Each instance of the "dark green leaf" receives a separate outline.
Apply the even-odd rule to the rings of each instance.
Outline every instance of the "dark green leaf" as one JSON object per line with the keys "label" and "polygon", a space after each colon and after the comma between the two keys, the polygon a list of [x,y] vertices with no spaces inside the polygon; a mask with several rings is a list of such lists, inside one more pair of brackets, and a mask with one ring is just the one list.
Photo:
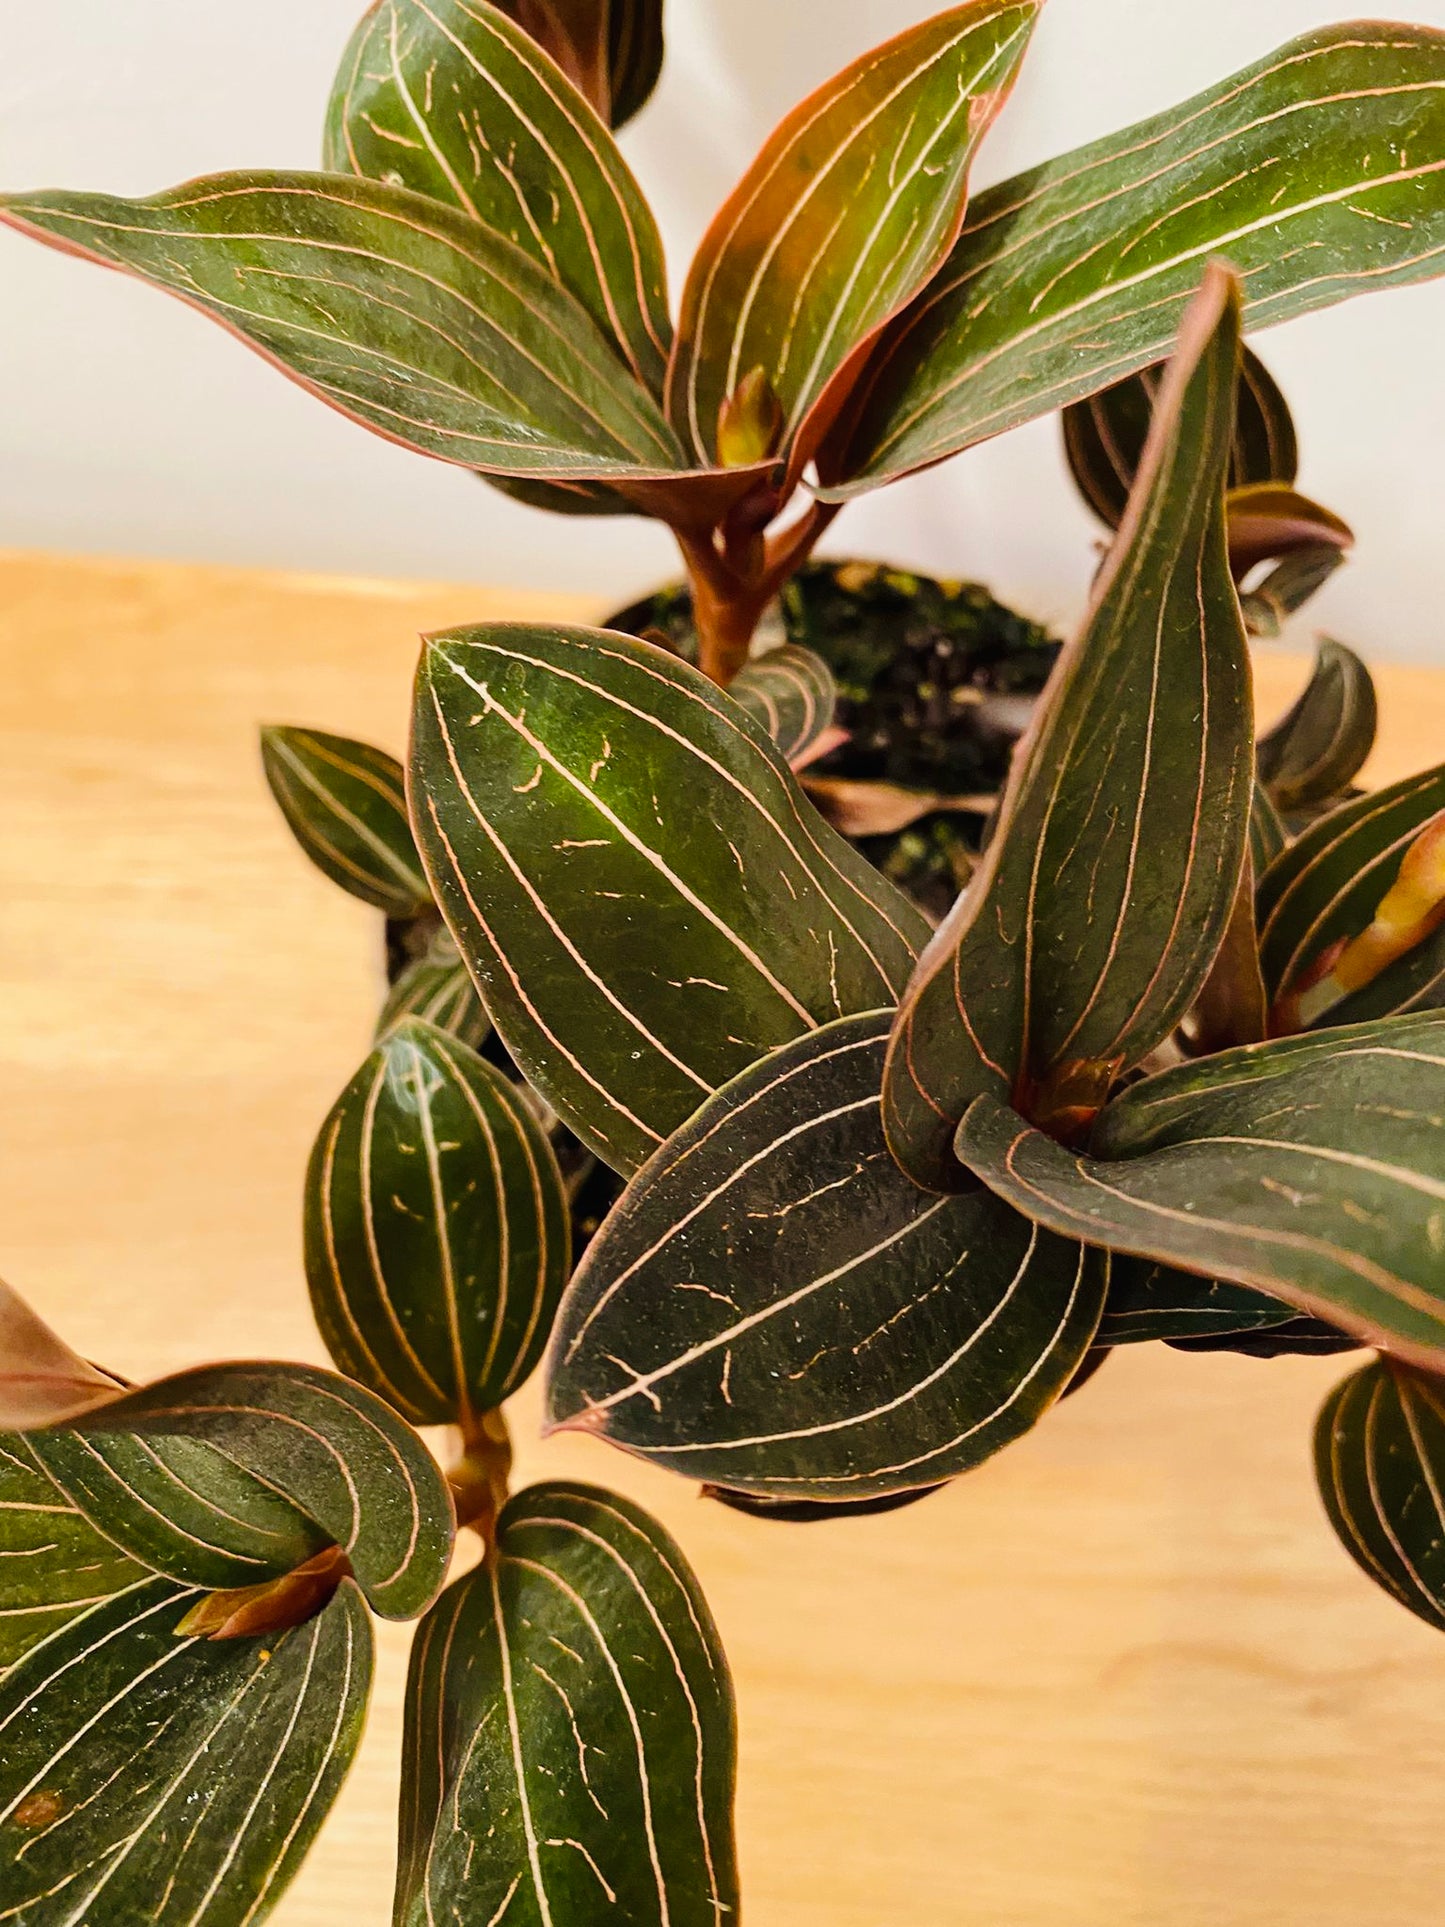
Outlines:
{"label": "dark green leaf", "polygon": [[407,967],[396,980],[377,1020],[376,1035],[379,1040],[408,1017],[416,1017],[451,1035],[473,1050],[480,1050],[491,1033],[491,1024],[449,931],[440,930],[426,955]]}
{"label": "dark green leaf", "polygon": [[1038,12],[1038,0],[974,0],[936,14],[854,63],[794,109],[773,133],[709,229],[690,268],[668,386],[668,410],[678,432],[703,463],[716,459],[719,416],[728,399],[754,370],[761,369],[782,405],[789,442],[820,402],[820,427],[841,403],[877,330],[943,265],[962,222],[968,171],[976,147],[1009,93]]}
{"label": "dark green leaf", "polygon": [[0,1685],[0,1891],[11,1919],[38,1927],[251,1927],[269,1912],[295,1873],[339,1790],[360,1739],[371,1675],[372,1633],[359,1593],[347,1583],[317,1618],[272,1640],[207,1641],[177,1637],[175,1628],[196,1594],[159,1578],[132,1588],[76,1620],[20,1662]]}
{"label": "dark green leaf", "polygon": [[1368,926],[1376,908],[1396,878],[1408,846],[1445,806],[1445,763],[1376,792],[1352,800],[1311,825],[1265,872],[1258,887],[1257,910],[1265,984],[1272,1001],[1337,939],[1354,936]]}
{"label": "dark green leaf", "polygon": [[449,1589],[418,1630],[408,1685],[399,1871],[394,1919],[398,1927],[429,1927],[440,1920],[590,1927],[611,1919],[637,1927],[715,1927],[738,1918],[732,1816],[736,1748],[731,1684],[711,1614],[678,1546],[659,1525],[627,1500],[587,1486],[546,1483],[513,1497],[500,1517],[496,1557]]}
{"label": "dark green leaf", "polygon": [[1208,258],[1226,255],[1244,277],[1247,327],[1264,328],[1365,290],[1422,280],[1439,272],[1445,253],[1445,35],[1426,27],[1354,22],[1308,35],[1178,107],[997,186],[976,199],[948,266],[895,327],[875,355],[863,419],[845,451],[830,454],[830,472],[854,492],[881,484],[1095,392],[1156,361],[1165,352]]}
{"label": "dark green leaf", "polygon": [[[364,16],[342,62],[329,110],[324,157],[327,168],[416,190],[503,234],[579,301],[641,384],[660,394],[671,338],[662,247],[653,215],[606,127],[530,35],[498,9],[464,0],[383,0]],[[589,6],[606,33],[606,5]]]}
{"label": "dark green leaf", "polygon": [[230,1589],[278,1578],[316,1554],[332,1537],[295,1505],[214,1447],[193,1438],[127,1436],[124,1432],[88,1434],[67,1430],[30,1433],[26,1442],[35,1459],[88,1520],[146,1568],[206,1589]]}
{"label": "dark green leaf", "polygon": [[1281,721],[1258,741],[1259,774],[1278,810],[1291,811],[1320,804],[1342,794],[1356,777],[1374,745],[1378,721],[1377,700],[1369,669],[1347,646],[1322,637],[1310,683]]}
{"label": "dark green leaf", "polygon": [[729,685],[729,695],[754,718],[790,765],[799,765],[832,726],[837,693],[836,684],[827,664],[813,651],[789,643],[750,663]]}
{"label": "dark green leaf", "polygon": [[1445,1016],[1432,1013],[1248,1047],[1162,1073],[1128,1089],[1105,1109],[1095,1128],[1092,1157],[1077,1156],[1032,1129],[991,1095],[976,1099],[958,1132],[957,1155],[1001,1197],[1059,1233],[1089,1239],[1160,1262],[1201,1269],[1269,1294],[1413,1362],[1439,1363],[1445,1352]]}
{"label": "dark green leaf", "polygon": [[1305,547],[1284,555],[1276,565],[1241,598],[1250,634],[1267,639],[1276,639],[1282,634],[1287,620],[1315,594],[1344,561],[1344,552],[1339,546],[1330,544]]}
{"label": "dark green leaf", "polygon": [[102,1536],[41,1470],[24,1438],[0,1435],[0,1671],[82,1611],[145,1577],[143,1569]]}
{"label": "dark green leaf", "polygon": [[317,1323],[336,1364],[417,1425],[465,1424],[500,1405],[530,1374],[541,1356],[570,1266],[571,1237],[565,1193],[552,1149],[517,1086],[463,1045],[419,1019],[392,1028],[333,1107],[315,1144],[305,1186],[305,1264]]}
{"label": "dark green leaf", "polygon": [[896,1000],[927,930],[919,914],[816,814],[773,746],[741,708],[694,670],[659,648],[612,633],[502,625],[432,638],[419,672],[411,769],[421,845],[442,905],[508,1052],[563,1120],[616,1170],[633,1170],[719,1085],[779,1043],[836,1016]]}
{"label": "dark green leaf", "polygon": [[401,188],[329,174],[256,173],[209,176],[147,201],[58,192],[0,198],[0,219],[64,249],[134,273],[214,316],[308,389],[361,423],[414,450],[465,466],[548,480],[616,479],[669,473],[681,465],[681,452],[650,394],[626,372],[582,305],[516,245],[453,210]]}
{"label": "dark green leaf", "polygon": [[1445,1630],[1445,1398],[1441,1380],[1381,1359],[1344,1381],[1331,1395],[1320,1412],[1315,1439],[1316,1473],[1327,1513],[1345,1548],[1364,1571],[1408,1609],[1437,1628]]}
{"label": "dark green leaf", "polygon": [[[303,1365],[265,1363],[204,1367],[163,1379],[83,1417],[73,1431],[127,1476],[111,1442],[143,1448],[150,1443],[172,1463],[175,1445],[198,1439],[235,1472],[245,1516],[235,1522],[252,1532],[262,1496],[286,1502],[344,1550],[372,1607],[385,1618],[416,1617],[436,1596],[445,1578],[455,1528],[451,1503],[443,1475],[415,1433],[373,1394],[344,1378]],[[173,1574],[189,1556],[206,1557],[212,1549],[191,1546],[180,1526],[171,1527],[175,1556],[147,1561]],[[31,1442],[53,1477],[60,1478],[51,1446],[73,1434],[33,1435]],[[64,1487],[83,1506],[86,1501],[68,1475]],[[252,1570],[240,1583],[269,1576]],[[216,1582],[200,1576],[193,1582],[209,1588]]]}
{"label": "dark green leaf", "polygon": [[884,1089],[889,1147],[916,1182],[938,1190],[965,1182],[952,1153],[952,1132],[971,1099],[990,1087],[1050,1125],[1098,1108],[1109,1079],[1143,1060],[1181,1021],[1207,977],[1232,912],[1246,850],[1254,757],[1246,641],[1226,556],[1223,486],[1230,448],[1238,350],[1239,289],[1227,271],[1214,266],[1191,313],[1158,403],[1130,507],[1097,584],[1085,628],[1064,654],[1020,749],[983,866],[931,943],[900,1011]]}
{"label": "dark green leaf", "polygon": [[1331,1356],[1361,1349],[1360,1341],[1322,1320],[1306,1317],[1295,1317],[1282,1324],[1251,1332],[1166,1340],[1173,1350],[1195,1353],[1227,1353],[1264,1360],[1300,1356]]}
{"label": "dark green leaf", "polygon": [[[1134,481],[1165,364],[1155,364],[1063,410],[1065,449],[1073,477],[1088,504],[1109,528],[1118,528]],[[1259,358],[1246,348],[1242,357],[1233,446],[1229,468],[1229,488],[1264,482],[1293,483],[1298,470],[1298,448],[1292,419],[1285,398]]]}
{"label": "dark green leaf", "polygon": [[351,894],[398,919],[412,918],[430,907],[431,895],[408,822],[402,766],[385,752],[353,740],[302,728],[271,726],[261,730],[263,765],[272,793],[303,850],[323,873]]}
{"label": "dark green leaf", "polygon": [[593,1243],[564,1300],[548,1371],[552,1423],[589,1431],[683,1474],[734,1489],[802,1499],[856,1499],[926,1485],[969,1469],[1027,1431],[1067,1386],[1090,1344],[1103,1304],[1107,1267],[1100,1254],[1039,1232],[976,1185],[964,1197],[930,1197],[896,1169],[881,1133],[879,1085],[891,1013],[882,1012],[833,1024],[776,1052],[711,1099],[646,1166]]}
{"label": "dark green leaf", "polygon": [[1108,1295],[1096,1342],[1102,1346],[1236,1334],[1285,1325],[1295,1317],[1290,1306],[1266,1294],[1133,1256],[1116,1255],[1111,1266]]}

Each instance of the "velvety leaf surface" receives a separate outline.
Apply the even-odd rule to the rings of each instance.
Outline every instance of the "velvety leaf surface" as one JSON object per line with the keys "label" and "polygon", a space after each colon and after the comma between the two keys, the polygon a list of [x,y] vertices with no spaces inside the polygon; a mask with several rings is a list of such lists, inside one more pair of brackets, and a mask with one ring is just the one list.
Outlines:
{"label": "velvety leaf surface", "polygon": [[464,466],[553,480],[665,473],[680,466],[680,451],[649,393],[629,376],[585,309],[529,255],[497,233],[404,188],[329,175],[257,172],[208,176],[147,201],[59,192],[0,198],[0,219],[65,249],[135,274],[208,312],[330,405],[406,447]]}
{"label": "velvety leaf surface", "polygon": [[1158,1261],[1200,1269],[1268,1293],[1413,1362],[1445,1360],[1445,1290],[1439,1256],[1445,1236],[1445,1016],[1431,1013],[1249,1047],[1163,1073],[1128,1089],[1105,1109],[1095,1129],[1092,1157],[1077,1156],[1031,1128],[990,1095],[975,1101],[958,1132],[958,1156],[1000,1196],[1049,1227]]}
{"label": "velvety leaf surface", "polygon": [[774,747],[738,705],[667,651],[614,633],[501,625],[432,638],[421,665],[414,718],[412,777],[419,839],[440,902],[508,1052],[569,1127],[615,1169],[630,1173],[718,1086],[776,1045],[834,1017],[896,1000],[927,930],[917,912],[815,813]]}
{"label": "velvety leaf surface", "polygon": [[1113,1345],[1231,1335],[1285,1325],[1295,1318],[1291,1307],[1260,1292],[1141,1258],[1119,1254],[1112,1260],[1108,1294],[1096,1344]]}
{"label": "velvety leaf surface", "polygon": [[207,1589],[232,1589],[282,1577],[330,1543],[330,1535],[268,1483],[262,1483],[224,1453],[199,1440],[180,1436],[149,1437],[65,1430],[30,1433],[25,1442],[36,1461],[90,1522],[148,1569]]}
{"label": "velvety leaf surface", "polygon": [[[117,1436],[139,1442],[195,1439],[214,1448],[250,1485],[280,1496],[347,1552],[356,1578],[374,1609],[385,1618],[414,1618],[432,1602],[444,1581],[454,1533],[453,1507],[441,1472],[416,1434],[370,1391],[339,1376],[302,1365],[265,1363],[204,1367],[161,1380],[82,1419],[83,1436],[98,1447]],[[46,1468],[57,1476],[47,1446]],[[253,1519],[248,1500],[245,1524]]]}
{"label": "velvety leaf surface", "polygon": [[1279,810],[1290,811],[1321,804],[1343,793],[1354,779],[1374,746],[1378,720],[1376,692],[1367,666],[1348,646],[1322,637],[1310,682],[1284,718],[1258,741],[1259,774]]}
{"label": "velvety leaf surface", "polygon": [[[414,189],[503,234],[579,301],[640,382],[660,393],[671,338],[662,247],[653,215],[605,125],[522,24],[478,0],[384,0],[364,16],[342,61],[328,116],[324,156],[327,168]],[[605,70],[607,6],[590,5]]]}
{"label": "velvety leaf surface", "polygon": [[395,918],[410,918],[430,907],[431,896],[408,820],[402,766],[384,751],[350,739],[302,728],[274,726],[261,731],[263,764],[271,791],[301,847],[321,871],[345,890]]}
{"label": "velvety leaf surface", "polygon": [[831,470],[856,490],[877,485],[1099,390],[1160,358],[1208,259],[1225,255],[1244,277],[1246,326],[1262,328],[1366,290],[1422,280],[1439,272],[1445,248],[1445,36],[1429,28],[1354,21],[1307,35],[1178,107],[1002,183],[976,199],[947,268],[894,329],[876,357],[861,427]]}
{"label": "velvety leaf surface", "polygon": [[12,1919],[34,1927],[248,1927],[264,1918],[293,1877],[339,1790],[360,1739],[371,1675],[372,1633],[359,1593],[346,1583],[318,1618],[270,1640],[207,1641],[177,1637],[175,1627],[197,1595],[169,1580],[152,1579],[91,1610],[30,1653],[0,1682],[0,1889]]}
{"label": "velvety leaf surface", "polygon": [[1037,1230],[976,1185],[965,1197],[930,1197],[897,1170],[882,1136],[879,1090],[890,1012],[838,1022],[777,1052],[718,1093],[644,1168],[592,1245],[565,1298],[548,1367],[551,1423],[591,1431],[682,1474],[731,1488],[802,1499],[855,1499],[924,1485],[969,1469],[1029,1429],[1071,1380],[1091,1341],[1102,1308],[1107,1266],[1101,1255]]}
{"label": "velvety leaf surface", "polygon": [[1343,1545],[1365,1573],[1414,1613],[1437,1628],[1445,1629],[1445,1392],[1440,1380],[1383,1358],[1344,1381],[1330,1396],[1319,1415],[1315,1441],[1316,1472],[1326,1511]]}
{"label": "velvety leaf surface", "polygon": [[791,112],[774,132],[707,232],[689,272],[668,389],[670,418],[700,461],[715,458],[721,407],[753,370],[761,367],[783,407],[785,439],[791,439],[839,371],[857,365],[857,353],[942,264],[960,228],[973,151],[1007,96],[1037,15],[1037,0],[973,0],[935,14],[855,62]]}
{"label": "velvety leaf surface", "polygon": [[1067,1085],[1078,1084],[1081,1109],[1097,1108],[1109,1078],[1140,1062],[1179,1024],[1205,980],[1231,914],[1244,859],[1253,779],[1252,718],[1245,635],[1226,555],[1223,487],[1230,449],[1238,352],[1239,290],[1217,266],[1194,305],[1157,406],[1131,504],[1100,577],[1082,634],[1066,649],[1016,758],[995,834],[978,875],[936,932],[900,1009],[885,1085],[885,1122],[892,1151],[916,1182],[938,1190],[962,1183],[950,1140],[970,1099],[990,1087],[1040,1121],[1068,1107]]}
{"label": "velvety leaf surface", "polygon": [[33,1457],[25,1438],[0,1435],[0,1669],[5,1669],[29,1649],[79,1613],[146,1577],[145,1571],[98,1531],[49,1479]]}
{"label": "velvety leaf surface", "polygon": [[417,1633],[408,1685],[399,1875],[394,1918],[398,1927],[427,1927],[439,1920],[510,1921],[517,1927],[589,1927],[609,1919],[653,1927],[710,1927],[737,1918],[738,1898],[732,1823],[735,1740],[731,1683],[711,1615],[680,1550],[662,1527],[629,1501],[590,1487],[553,1483],[533,1487],[511,1499],[500,1519],[496,1557],[444,1593]]}
{"label": "velvety leaf surface", "polygon": [[441,930],[425,955],[404,970],[395,982],[378,1017],[376,1035],[379,1040],[404,1019],[414,1017],[435,1026],[474,1050],[480,1050],[491,1032],[491,1024],[449,931]]}
{"label": "velvety leaf surface", "polygon": [[[1161,362],[1064,409],[1062,417],[1067,458],[1075,482],[1090,507],[1109,528],[1119,527],[1143,450],[1165,365]],[[1284,396],[1258,356],[1248,349],[1242,354],[1233,445],[1227,478],[1231,489],[1257,482],[1293,483],[1298,470],[1298,446],[1292,418]]]}
{"label": "velvety leaf surface", "polygon": [[819,655],[803,647],[787,643],[747,665],[729,686],[728,695],[751,715],[790,764],[798,763],[832,726],[838,691],[831,670]]}
{"label": "velvety leaf surface", "polygon": [[1445,805],[1445,763],[1434,768],[1348,802],[1314,823],[1264,872],[1258,888],[1257,911],[1266,988],[1272,1000],[1333,942],[1364,930],[1396,876],[1408,847]]}
{"label": "velvety leaf surface", "polygon": [[329,1351],[342,1371],[366,1385],[415,1425],[466,1423],[501,1404],[529,1375],[541,1356],[570,1266],[571,1236],[565,1191],[551,1147],[517,1087],[472,1051],[425,1022],[410,1018],[390,1030],[332,1109],[313,1149],[305,1187],[305,1261],[313,1309]]}

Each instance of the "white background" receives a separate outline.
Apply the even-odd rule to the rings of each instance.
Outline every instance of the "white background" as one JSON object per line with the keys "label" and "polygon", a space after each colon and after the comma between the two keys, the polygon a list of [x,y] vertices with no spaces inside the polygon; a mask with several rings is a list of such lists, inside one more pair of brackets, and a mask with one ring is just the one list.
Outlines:
{"label": "white background", "polygon": [[[332,572],[443,577],[582,589],[620,599],[675,571],[668,538],[645,523],[568,521],[517,508],[463,473],[384,445],[291,386],[202,317],[149,290],[5,232],[0,235],[0,545],[157,555]],[[323,101],[360,0],[0,0],[0,183],[144,193],[227,166],[315,166]],[[1311,608],[1309,619],[1381,658],[1445,661],[1444,283],[1373,296],[1275,331],[1260,343],[1294,403],[1305,454],[1301,484],[1356,525],[1359,554]],[[799,96],[864,49],[931,11],[926,0],[669,0],[670,56],[662,90],[623,141],[662,218],[674,281],[710,214],[775,120]],[[985,151],[977,186],[1167,106],[1333,15],[1317,0],[1050,0],[1021,84]],[[830,546],[988,580],[1007,598],[1045,620],[1067,622],[1086,590],[1094,530],[1063,479],[1055,423],[1040,423],[849,509]],[[1445,29],[1445,0],[1413,0],[1412,18]]]}

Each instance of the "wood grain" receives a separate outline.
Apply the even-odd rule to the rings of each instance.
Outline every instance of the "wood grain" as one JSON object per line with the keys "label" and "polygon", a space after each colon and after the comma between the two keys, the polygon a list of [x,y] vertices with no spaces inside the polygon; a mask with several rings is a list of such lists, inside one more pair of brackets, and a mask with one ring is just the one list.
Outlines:
{"label": "wood grain", "polygon": [[[738,1675],[742,1728],[741,1834],[749,1927],[1349,1927],[1435,1918],[1445,1868],[1445,1643],[1364,1582],[1332,1541],[1310,1481],[1309,1428],[1317,1401],[1348,1361],[1257,1363],[1142,1348],[1118,1359],[1026,1441],[943,1494],[892,1518],[804,1529],[764,1524],[704,1504],[684,1485],[583,1440],[535,1443],[535,1396],[517,1401],[520,1472],[609,1480],[656,1510],[687,1545],[714,1604]],[[585,616],[578,602],[457,586],[392,585],[16,555],[0,558],[4,823],[0,857],[0,1270],[83,1350],[134,1376],[233,1355],[320,1359],[300,1271],[300,1182],[312,1133],[364,1052],[377,988],[377,921],[326,884],[295,850],[264,790],[254,736],[258,720],[307,722],[399,747],[417,631],[489,616]],[[386,1927],[405,1631],[387,1628],[371,1733],[337,1814],[276,1920],[280,1927]],[[1377,781],[1439,758],[1445,748],[1445,676],[1388,668],[1380,674],[1385,743],[1371,767]],[[1280,710],[1304,678],[1301,659],[1279,652],[1260,661],[1262,709]]]}

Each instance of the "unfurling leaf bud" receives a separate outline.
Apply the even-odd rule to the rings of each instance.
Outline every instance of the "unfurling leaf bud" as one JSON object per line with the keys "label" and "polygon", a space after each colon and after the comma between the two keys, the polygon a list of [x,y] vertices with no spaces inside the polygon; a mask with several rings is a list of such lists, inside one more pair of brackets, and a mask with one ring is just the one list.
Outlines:
{"label": "unfurling leaf bud", "polygon": [[784,424],[783,409],[764,368],[758,365],[747,375],[723,404],[719,415],[717,437],[718,461],[723,468],[742,468],[766,460],[776,452]]}

